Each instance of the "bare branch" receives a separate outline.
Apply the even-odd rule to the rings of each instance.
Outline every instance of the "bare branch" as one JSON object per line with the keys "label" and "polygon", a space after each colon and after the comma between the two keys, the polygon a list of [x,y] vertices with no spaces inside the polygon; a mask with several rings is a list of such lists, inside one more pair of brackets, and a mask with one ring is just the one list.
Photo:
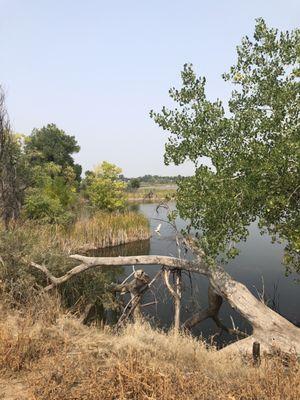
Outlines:
{"label": "bare branch", "polygon": [[31,261],[30,265],[44,273],[51,283],[52,284],[47,286],[42,290],[47,291],[48,291],[70,279],[71,277],[88,269],[86,265],[85,264],[81,264],[75,267],[69,271],[64,275],[63,276],[58,278],[52,275],[50,271],[43,265],[40,265],[36,263],[32,262]]}
{"label": "bare branch", "polygon": [[[199,262],[199,260],[193,261],[185,260],[173,257],[156,255],[133,256],[115,257],[88,257],[80,255],[71,255],[70,258],[78,260],[85,264],[84,270],[96,267],[104,267],[136,265],[151,266],[161,265],[171,269],[176,269],[185,270],[202,274],[208,276],[209,274],[209,267],[203,263]],[[72,270],[68,272],[71,273]]]}
{"label": "bare branch", "polygon": [[[128,319],[131,314],[134,313],[135,309],[139,306],[140,300],[142,296],[153,284],[158,278],[161,274],[161,271],[158,271],[158,272],[154,277],[149,283],[145,283],[145,285],[141,287],[140,288],[138,292],[134,294],[132,293],[131,299],[129,301],[125,307],[122,314],[119,319],[117,323],[116,328],[117,329],[124,323],[126,319]],[[131,304],[131,307],[126,316],[126,312]]]}
{"label": "bare branch", "polygon": [[49,280],[55,285],[57,284],[57,278],[53,276],[50,272],[44,265],[40,265],[36,263],[32,262],[29,264],[33,267],[34,267],[44,273]]}
{"label": "bare branch", "polygon": [[173,288],[171,284],[169,279],[170,275],[170,270],[164,269],[164,278],[166,285],[172,296],[172,297],[177,298],[178,296],[174,289]]}

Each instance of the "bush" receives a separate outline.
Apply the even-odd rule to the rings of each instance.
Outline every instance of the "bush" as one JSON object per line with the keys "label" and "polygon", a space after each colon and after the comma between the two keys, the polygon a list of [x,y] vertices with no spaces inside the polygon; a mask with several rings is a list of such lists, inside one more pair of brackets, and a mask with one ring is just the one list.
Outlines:
{"label": "bush", "polygon": [[31,219],[38,220],[42,223],[60,223],[67,222],[71,217],[70,213],[66,212],[65,211],[59,199],[58,198],[54,198],[47,194],[42,192],[38,189],[32,189],[29,194],[26,198],[24,208],[25,216]]}
{"label": "bush", "polygon": [[122,210],[125,206],[125,190],[126,184],[119,179],[119,176],[122,170],[113,164],[112,164],[105,161],[95,168],[92,174],[88,176],[86,184],[86,192],[93,206],[98,210],[110,211]]}

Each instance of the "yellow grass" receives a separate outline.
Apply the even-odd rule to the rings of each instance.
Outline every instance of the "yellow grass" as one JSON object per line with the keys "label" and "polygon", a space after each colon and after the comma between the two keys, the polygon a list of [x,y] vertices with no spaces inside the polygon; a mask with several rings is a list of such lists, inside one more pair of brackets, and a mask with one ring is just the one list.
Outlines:
{"label": "yellow grass", "polygon": [[84,219],[77,221],[68,233],[67,240],[69,240],[79,249],[94,249],[114,246],[139,240],[149,239],[150,235],[149,224],[148,219],[141,214],[133,212],[128,212],[124,213],[99,213],[88,219]]}
{"label": "yellow grass", "polygon": [[[39,224],[33,221],[28,220],[21,224],[15,226],[14,231],[15,238],[17,233],[23,235],[27,241],[33,240],[36,247],[41,247],[45,249],[52,249],[57,247],[66,253],[89,250],[114,246],[141,240],[145,240],[150,238],[150,233],[149,222],[146,217],[141,214],[135,212],[111,213],[100,212],[91,217],[78,220],[68,228],[59,225]],[[0,230],[5,229],[0,226]]]}
{"label": "yellow grass", "polygon": [[85,327],[76,320],[59,312],[56,300],[51,307],[52,299],[38,300],[40,307],[25,313],[1,310],[0,325],[0,370],[1,374],[0,385],[1,391],[12,399],[71,400],[75,399],[90,400],[147,400],[151,399],[164,400],[192,399],[215,400],[295,400],[300,398],[300,373],[299,362],[292,356],[284,362],[280,357],[264,358],[259,368],[253,366],[250,360],[224,357],[214,349],[208,349],[203,342],[187,336],[179,336],[154,330],[146,323],[129,326],[117,335],[112,333],[109,329],[98,330],[94,327]]}

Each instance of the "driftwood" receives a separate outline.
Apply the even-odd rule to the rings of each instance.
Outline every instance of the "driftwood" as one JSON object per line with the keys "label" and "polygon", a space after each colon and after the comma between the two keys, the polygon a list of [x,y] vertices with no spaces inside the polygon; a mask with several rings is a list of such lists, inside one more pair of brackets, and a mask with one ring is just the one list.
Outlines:
{"label": "driftwood", "polygon": [[[224,329],[217,315],[222,303],[221,299],[227,300],[232,307],[252,325],[253,330],[252,335],[244,339],[238,341],[224,348],[222,352],[234,352],[239,351],[252,353],[253,342],[259,342],[261,346],[261,351],[271,352],[278,348],[285,352],[294,352],[300,355],[300,329],[261,302],[242,284],[234,280],[222,267],[216,266],[212,267],[206,264],[203,260],[200,252],[196,253],[197,258],[191,261],[173,257],[159,256],[110,257],[88,257],[80,255],[73,255],[70,257],[81,262],[81,264],[75,267],[59,278],[55,277],[49,272],[45,266],[40,266],[34,263],[30,264],[34,267],[42,271],[49,279],[50,283],[44,290],[48,291],[52,288],[65,282],[73,276],[77,274],[92,268],[100,268],[116,266],[125,266],[132,265],[149,267],[155,265],[159,265],[163,267],[164,271],[187,271],[201,274],[207,277],[210,282],[210,306],[202,315],[194,316],[194,321],[190,320],[186,325],[192,325],[201,321],[206,318],[210,317],[214,319],[219,326]],[[238,334],[235,330],[233,333]]]}
{"label": "driftwood", "polygon": [[[125,280],[122,284],[111,284],[110,291],[122,293],[120,294],[130,293],[131,297],[131,302],[126,306],[130,305],[130,314],[132,313],[135,321],[140,320],[141,318],[141,300],[143,295],[149,287],[151,280],[149,276],[142,270],[136,270],[133,275],[134,279],[126,284]],[[119,320],[117,325],[119,326],[129,315],[124,312]]]}

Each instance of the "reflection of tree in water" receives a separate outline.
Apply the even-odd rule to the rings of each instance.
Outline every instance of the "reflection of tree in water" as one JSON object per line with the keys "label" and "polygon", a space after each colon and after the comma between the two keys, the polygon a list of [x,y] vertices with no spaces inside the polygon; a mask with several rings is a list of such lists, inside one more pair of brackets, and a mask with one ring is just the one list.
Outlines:
{"label": "reflection of tree in water", "polygon": [[109,247],[101,249],[88,251],[87,253],[89,256],[108,257],[126,256],[141,255],[148,255],[150,251],[150,240],[144,240],[140,241],[137,241],[117,246]]}

